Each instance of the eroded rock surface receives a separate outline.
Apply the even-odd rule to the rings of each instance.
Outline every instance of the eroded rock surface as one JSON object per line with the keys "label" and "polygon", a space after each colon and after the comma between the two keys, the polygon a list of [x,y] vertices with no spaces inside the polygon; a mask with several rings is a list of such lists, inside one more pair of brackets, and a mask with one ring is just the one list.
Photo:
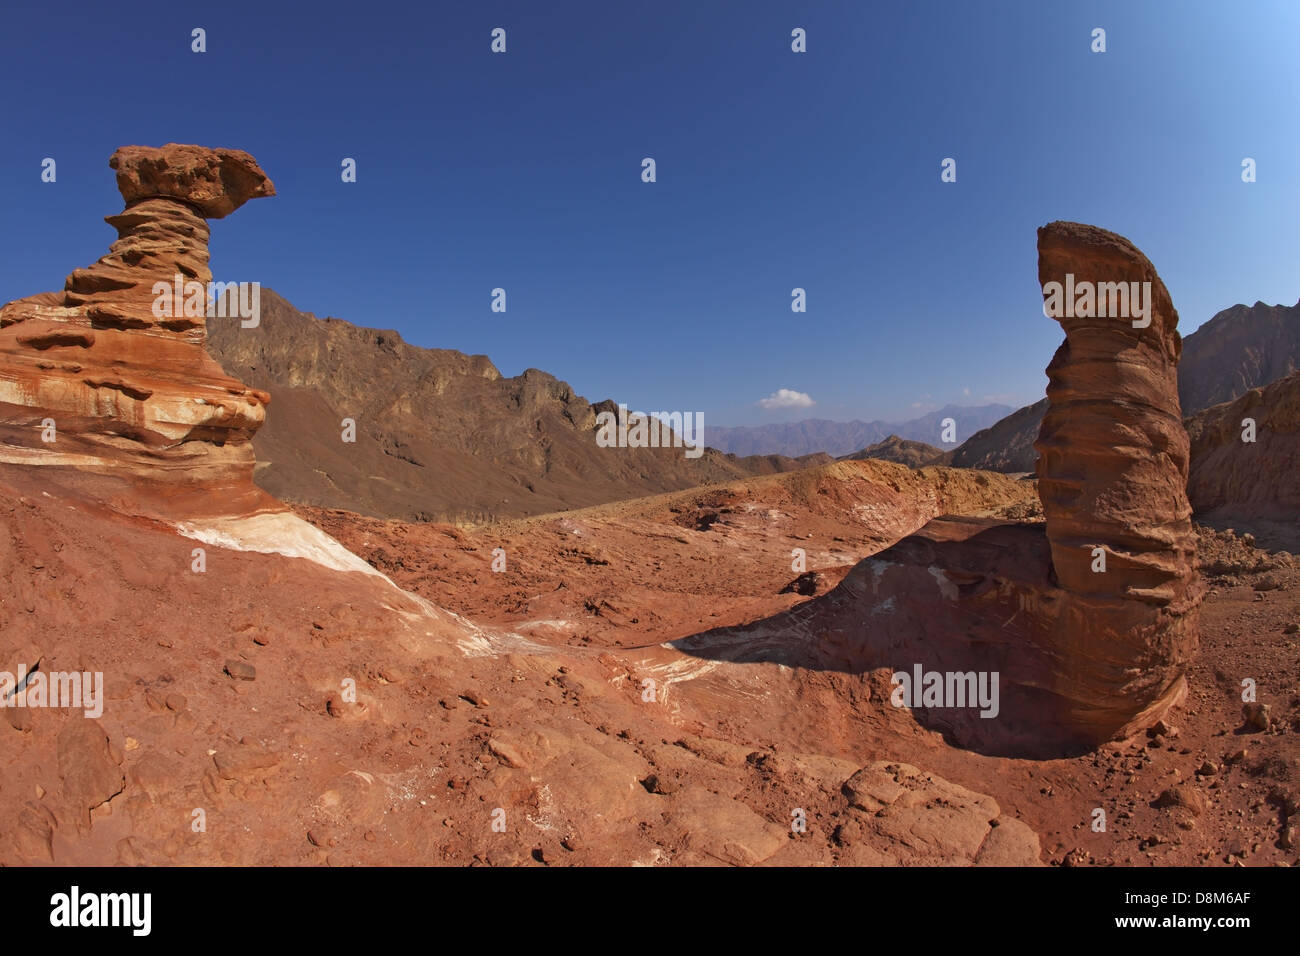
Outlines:
{"label": "eroded rock surface", "polygon": [[[1054,643],[1071,660],[1072,682],[1059,688],[1081,725],[1106,734],[1138,714],[1162,706],[1182,691],[1184,669],[1196,649],[1196,609],[1203,593],[1195,569],[1195,539],[1187,493],[1189,442],[1179,407],[1177,365],[1181,351],[1177,311],[1151,262],[1128,240],[1092,226],[1057,221],[1039,231],[1039,279],[1044,284],[1075,275],[1075,282],[1150,284],[1148,326],[1122,317],[1060,317],[1067,338],[1049,365],[1048,408],[1036,446],[1040,454],[1038,472],[1053,572],[1065,595]],[[1097,570],[1104,555],[1105,572]]]}
{"label": "eroded rock surface", "polygon": [[119,148],[110,160],[110,167],[116,171],[118,188],[129,205],[142,200],[160,198],[179,200],[193,207],[206,219],[224,218],[250,199],[276,195],[274,185],[250,154],[241,150],[208,148],[194,145],[168,144],[160,148],[129,146]]}
{"label": "eroded rock surface", "polygon": [[[209,229],[205,219],[225,216],[249,199],[275,194],[270,180],[246,152],[170,144],[161,148],[122,147],[109,160],[128,208],[105,220],[119,232],[106,257],[69,275],[63,293],[46,293],[10,302],[0,309],[0,461],[54,467],[69,482],[121,503],[150,501],[154,510],[249,512],[274,506],[274,500],[252,486],[252,436],[264,420],[268,395],[229,377],[205,351]],[[183,300],[155,315],[156,282],[174,288],[179,276]],[[195,287],[184,283],[201,283],[204,297],[185,309]],[[143,481],[158,492],[139,497],[131,489]]]}

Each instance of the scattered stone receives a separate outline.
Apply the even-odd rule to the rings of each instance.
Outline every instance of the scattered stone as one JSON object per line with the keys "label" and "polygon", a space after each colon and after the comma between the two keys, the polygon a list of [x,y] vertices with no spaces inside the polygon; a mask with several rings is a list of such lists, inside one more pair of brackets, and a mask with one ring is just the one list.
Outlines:
{"label": "scattered stone", "polygon": [[226,660],[224,667],[224,672],[233,679],[248,681],[255,681],[256,673],[255,668],[251,665],[241,661],[233,660]]}
{"label": "scattered stone", "polygon": [[57,737],[57,760],[62,796],[69,802],[84,824],[89,824],[91,812],[121,792],[125,784],[124,773],[111,758],[108,738],[96,720],[71,719]]}
{"label": "scattered stone", "polygon": [[280,765],[280,756],[268,751],[259,743],[246,737],[241,740],[239,746],[219,751],[212,757],[218,772],[222,778],[249,781],[262,778],[268,775],[263,771],[269,771]]}
{"label": "scattered stone", "polygon": [[1154,806],[1161,809],[1178,808],[1186,810],[1197,817],[1205,811],[1205,801],[1198,789],[1190,784],[1179,784],[1162,792],[1154,802]]}
{"label": "scattered stone", "polygon": [[338,694],[334,693],[327,698],[325,711],[332,717],[355,719],[364,718],[368,713],[369,709],[365,702],[360,700],[353,702],[344,702]]}
{"label": "scattered stone", "polygon": [[650,793],[665,795],[676,793],[681,787],[676,780],[651,773],[641,781],[642,786]]}
{"label": "scattered stone", "polygon": [[824,590],[829,582],[825,575],[820,572],[808,571],[801,574],[781,589],[780,594],[794,593],[804,596],[813,596]]}
{"label": "scattered stone", "polygon": [[393,684],[400,683],[408,679],[409,675],[405,668],[393,663],[388,663],[380,667],[378,671],[379,676],[383,681]]}
{"label": "scattered stone", "polygon": [[518,769],[523,768],[527,765],[526,759],[516,746],[497,737],[493,737],[488,740],[488,750],[509,767]]}
{"label": "scattered stone", "polygon": [[1260,731],[1268,731],[1271,723],[1270,714],[1270,705],[1262,703],[1253,702],[1244,704],[1242,709],[1243,717],[1247,726]]}

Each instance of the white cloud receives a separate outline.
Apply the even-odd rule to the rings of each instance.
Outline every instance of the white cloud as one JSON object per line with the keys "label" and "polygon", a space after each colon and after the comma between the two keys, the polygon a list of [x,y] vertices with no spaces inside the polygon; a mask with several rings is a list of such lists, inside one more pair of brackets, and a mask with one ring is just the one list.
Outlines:
{"label": "white cloud", "polygon": [[805,408],[813,406],[816,402],[806,393],[798,392],[790,389],[780,388],[769,397],[759,400],[756,404],[760,407],[766,409]]}
{"label": "white cloud", "polygon": [[971,389],[968,387],[964,387],[962,391],[965,397],[969,397],[971,394]]}

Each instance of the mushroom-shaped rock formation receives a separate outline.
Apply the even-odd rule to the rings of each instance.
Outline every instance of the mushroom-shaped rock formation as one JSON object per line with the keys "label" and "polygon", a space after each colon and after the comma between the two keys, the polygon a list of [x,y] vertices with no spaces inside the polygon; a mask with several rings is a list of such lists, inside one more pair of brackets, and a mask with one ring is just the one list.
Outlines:
{"label": "mushroom-shaped rock formation", "polygon": [[250,199],[275,196],[275,187],[250,154],[241,150],[213,149],[192,145],[168,144],[160,148],[129,146],[119,148],[110,159],[109,166],[117,172],[117,185],[128,205],[144,200],[162,198],[178,200],[192,206],[206,219],[223,219]]}
{"label": "mushroom-shaped rock formation", "polygon": [[1196,624],[1203,588],[1194,569],[1194,540],[1187,497],[1188,441],[1181,420],[1175,373],[1180,350],[1176,312],[1151,262],[1126,239],[1094,227],[1057,221],[1039,230],[1039,281],[1067,284],[1135,283],[1149,311],[1136,328],[1130,316],[1060,318],[1067,337],[1049,367],[1049,405],[1037,445],[1045,524],[942,517],[854,568],[836,589],[776,618],[745,628],[709,632],[676,642],[678,647],[701,656],[738,660],[770,659],[793,665],[853,672],[889,667],[895,685],[882,703],[908,706],[919,723],[947,733],[959,745],[996,754],[1047,757],[1081,752],[1149,725],[1185,694],[1185,669],[1196,649]]}
{"label": "mushroom-shaped rock formation", "polygon": [[[247,513],[283,507],[252,485],[254,457],[250,439],[264,419],[269,396],[228,377],[205,349],[209,283],[207,218],[222,218],[251,198],[274,195],[274,186],[250,155],[239,151],[170,144],[161,148],[123,147],[110,158],[127,209],[105,220],[119,232],[107,255],[88,268],[73,271],[62,293],[46,293],[10,302],[0,309],[0,462],[52,466],[51,478],[111,499],[127,509],[163,513]],[[179,279],[180,299],[155,310],[163,286],[175,290]],[[151,495],[137,495],[140,483],[151,485]]]}

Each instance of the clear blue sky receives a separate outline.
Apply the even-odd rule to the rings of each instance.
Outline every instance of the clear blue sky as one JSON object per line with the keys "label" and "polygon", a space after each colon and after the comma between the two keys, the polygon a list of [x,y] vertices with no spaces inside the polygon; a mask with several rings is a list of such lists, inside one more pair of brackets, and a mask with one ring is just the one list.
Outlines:
{"label": "clear blue sky", "polygon": [[[797,417],[905,419],[943,404],[1026,403],[1041,397],[1060,329],[1040,312],[1034,230],[1054,218],[1090,222],[1131,237],[1155,263],[1180,310],[1184,334],[1234,302],[1295,303],[1300,296],[1300,4],[1292,2],[774,2],[661,2],[133,3],[47,4],[0,12],[0,205],[0,301],[61,287],[67,273],[100,257],[115,234],[99,219],[122,208],[106,161],[117,145],[180,142],[244,148],[257,157],[280,191],[213,225],[213,268],[219,280],[263,282],[304,310],[398,331],[411,343],[487,354],[507,376],[535,366],[561,377],[592,401],[612,396],[640,409],[704,411],[706,424],[744,424]],[[782,387],[811,394],[817,405],[792,412],[761,411],[754,403]],[[790,290],[807,288],[808,314],[790,313]],[[507,289],[508,313],[489,312],[491,288]],[[489,52],[491,28],[507,29],[507,54]],[[208,53],[190,53],[191,28],[206,28]],[[340,182],[342,158],[358,160],[358,183]],[[940,183],[942,158],[958,160],[956,184]],[[792,28],[807,29],[807,54],[790,52]],[[56,158],[58,183],[41,183],[41,159]],[[644,156],[658,161],[658,183],[640,182]],[[1092,28],[1107,29],[1107,53],[1090,52]],[[1240,161],[1257,160],[1258,182],[1241,183]]]}

